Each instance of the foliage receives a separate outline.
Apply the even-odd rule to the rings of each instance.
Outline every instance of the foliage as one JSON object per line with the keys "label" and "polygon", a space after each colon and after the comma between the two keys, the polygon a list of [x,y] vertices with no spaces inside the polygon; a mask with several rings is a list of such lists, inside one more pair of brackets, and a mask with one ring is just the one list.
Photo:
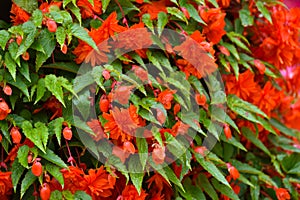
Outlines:
{"label": "foliage", "polygon": [[51,0],[47,1],[29,0],[14,0],[11,10],[11,23],[0,21],[0,110],[1,150],[0,195],[6,198],[37,199],[210,199],[299,199],[300,178],[300,114],[299,83],[300,73],[299,8],[287,9],[281,1],[269,0],[161,0],[157,1],[129,0]]}

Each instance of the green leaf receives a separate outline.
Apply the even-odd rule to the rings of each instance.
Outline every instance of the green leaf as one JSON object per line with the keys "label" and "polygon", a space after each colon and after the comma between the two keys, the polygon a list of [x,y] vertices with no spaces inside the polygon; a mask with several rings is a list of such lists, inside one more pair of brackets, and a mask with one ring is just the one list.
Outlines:
{"label": "green leaf", "polygon": [[42,122],[38,122],[33,125],[37,128],[35,128],[36,130],[36,134],[39,134],[41,139],[41,141],[45,150],[47,147],[48,138],[49,134],[47,126],[43,123]]}
{"label": "green leaf", "polygon": [[48,140],[48,129],[45,125],[44,123],[40,122],[35,123],[35,128],[33,128],[31,123],[28,121],[24,121],[22,124],[22,128],[23,132],[27,138],[31,140],[41,151],[45,152]]}
{"label": "green leaf", "polygon": [[74,126],[88,133],[93,136],[96,134],[92,131],[92,130],[86,123],[86,122],[81,120],[78,116],[74,116],[74,124],[71,124]]}
{"label": "green leaf", "polygon": [[[123,10],[125,16],[126,15],[130,12],[133,11],[138,11],[139,13],[139,9],[129,0],[123,0],[119,1],[119,3],[121,6]],[[119,9],[118,7],[117,9]]]}
{"label": "green leaf", "polygon": [[64,121],[64,118],[60,117],[58,118],[57,118],[53,120],[48,124],[50,135],[51,135],[55,134],[59,145],[61,145],[61,137],[62,129],[62,125]]}
{"label": "green leaf", "polygon": [[130,177],[131,180],[133,184],[137,190],[140,195],[141,192],[142,184],[143,180],[144,174],[145,173],[141,172],[142,168],[142,166],[140,162],[139,156],[135,154],[131,156],[128,165],[128,169]]}
{"label": "green leaf", "polygon": [[[157,51],[158,52],[153,52],[153,55],[158,61],[161,65],[162,66],[169,70],[170,72],[174,72],[174,73],[171,74],[171,77],[176,79],[178,76],[178,78],[182,78],[184,76],[186,76],[182,73],[176,73],[174,71],[169,60],[170,59],[166,57],[165,54],[162,53]],[[188,88],[189,84],[185,79],[183,80],[186,86],[187,86]],[[180,75],[181,77],[179,77]]]}
{"label": "green leaf", "polygon": [[271,118],[269,121],[271,124],[272,125],[281,132],[288,136],[295,137],[296,137],[296,134],[292,131],[293,130],[287,127],[283,124],[274,118]]}
{"label": "green leaf", "polygon": [[54,200],[63,199],[62,193],[58,190],[53,191],[51,193],[50,200]]}
{"label": "green leaf", "polygon": [[15,81],[16,81],[16,67],[17,67],[15,62],[8,51],[7,53],[6,51],[5,56],[5,64],[9,72]]}
{"label": "green leaf", "polygon": [[142,21],[153,33],[154,31],[153,20],[152,22],[150,15],[150,14],[147,13],[143,15],[142,17]]}
{"label": "green leaf", "polygon": [[197,178],[197,183],[208,195],[210,197],[214,200],[218,200],[218,196],[215,190],[207,178],[203,173],[200,173]]}
{"label": "green leaf", "polygon": [[162,139],[161,134],[157,128],[152,128],[152,130],[151,130],[153,134],[153,136],[157,142],[158,142],[160,146],[164,146]]}
{"label": "green leaf", "polygon": [[38,0],[14,0],[14,4],[15,3],[20,7],[26,11],[26,12],[31,13],[38,8]]}
{"label": "green leaf", "polygon": [[165,172],[166,176],[168,179],[169,180],[177,186],[184,191],[183,185],[182,185],[180,181],[175,174],[172,169],[168,166],[167,166],[163,168],[164,172]]}
{"label": "green leaf", "polygon": [[[70,13],[66,11],[60,11],[61,16],[62,14],[63,20],[64,20],[62,25],[65,27],[68,27],[69,24],[73,23],[73,21],[72,17]],[[70,43],[72,39],[71,35],[68,35],[68,43]]]}
{"label": "green leaf", "polygon": [[110,2],[110,0],[103,0],[101,1],[102,3],[102,11],[104,14]]}
{"label": "green leaf", "polygon": [[166,13],[164,12],[161,12],[159,13],[158,14],[157,28],[158,34],[160,37],[164,28],[168,22],[168,17]]}
{"label": "green leaf", "polygon": [[34,104],[35,104],[41,100],[44,95],[46,91],[45,84],[45,80],[43,79],[39,79],[37,85],[37,91],[36,100]]}
{"label": "green leaf", "polygon": [[16,63],[19,67],[20,65],[20,59],[17,55],[17,54],[19,47],[17,43],[15,42],[13,42],[9,44],[8,48],[9,54],[10,52],[11,57]]}
{"label": "green leaf", "polygon": [[148,121],[152,122],[158,125],[160,125],[160,123],[155,117],[152,113],[144,109],[139,109],[138,113],[140,116]]}
{"label": "green leaf", "polygon": [[244,136],[256,146],[266,153],[267,155],[272,156],[271,152],[268,149],[260,140],[251,130],[246,127],[242,127],[242,132],[243,136]]}
{"label": "green leaf", "polygon": [[207,171],[214,177],[219,181],[225,185],[229,187],[230,187],[229,183],[227,181],[224,176],[220,171],[212,162],[208,161],[207,161],[199,154],[195,154],[196,159],[203,168]]}
{"label": "green leaf", "polygon": [[20,147],[17,154],[17,159],[18,157],[19,162],[23,167],[28,168],[28,161],[27,159],[29,151],[29,147],[26,145],[24,145]]}
{"label": "green leaf", "polygon": [[284,171],[290,173],[292,171],[294,174],[294,170],[299,177],[300,175],[299,176],[300,171],[296,171],[299,169],[300,165],[299,162],[300,164],[300,154],[296,153],[294,153],[290,155],[287,155],[282,159],[281,164]]}
{"label": "green leaf", "polygon": [[153,56],[153,53],[151,51],[147,50],[146,54],[150,62],[160,71],[164,74],[164,70],[162,68],[159,62],[155,56]]}
{"label": "green leaf", "polygon": [[229,62],[231,67],[233,68],[236,79],[238,80],[239,74],[239,67],[238,62],[234,59],[232,55],[228,56],[226,58]]}
{"label": "green leaf", "polygon": [[50,173],[62,186],[63,188],[64,186],[64,179],[59,167],[50,163],[46,163],[48,164],[45,164],[45,167],[46,171]]}
{"label": "green leaf", "polygon": [[187,200],[201,200],[206,199],[204,194],[203,193],[201,188],[193,185],[193,184],[190,178],[186,177],[184,180],[184,188],[186,192],[182,192],[180,191],[182,196]]}
{"label": "green leaf", "polygon": [[32,174],[31,170],[29,171],[25,174],[25,176],[22,181],[21,186],[21,200],[23,196],[30,186],[34,183],[37,178],[36,176]]}
{"label": "green leaf", "polygon": [[62,47],[65,42],[66,36],[66,32],[64,28],[65,27],[59,26],[57,29],[55,35],[56,33],[56,37],[57,41],[61,47]]}
{"label": "green leaf", "polygon": [[75,6],[76,4],[76,0],[63,0],[63,8],[65,8],[71,1]]}
{"label": "green leaf", "polygon": [[275,130],[274,130],[269,122],[270,121],[268,121],[264,119],[259,116],[257,116],[257,119],[262,126],[268,131],[276,135],[277,134]]}
{"label": "green leaf", "polygon": [[238,52],[235,46],[229,43],[225,42],[221,42],[220,44],[228,49],[230,53],[234,56],[236,60],[240,60],[240,57]]}
{"label": "green leaf", "polygon": [[220,108],[217,106],[212,106],[211,109],[211,117],[212,119],[220,122],[229,124],[231,126],[239,133],[240,133],[240,130],[239,129],[235,123],[225,111],[224,109]]}
{"label": "green leaf", "polygon": [[125,176],[127,180],[129,180],[129,176],[126,167],[117,156],[113,155],[112,154],[109,158],[108,156],[107,162],[105,164],[108,166],[113,166],[119,170],[117,171],[119,171]]}
{"label": "green leaf", "polygon": [[16,87],[22,91],[25,96],[29,99],[30,98],[29,96],[28,87],[24,82],[21,76],[17,75],[16,78],[16,80],[12,80],[14,79],[8,74],[5,74],[5,78],[8,84],[12,85]]}
{"label": "green leaf", "polygon": [[226,34],[230,40],[234,43],[239,47],[248,52],[251,53],[250,49],[242,42],[241,43],[240,39],[235,36],[234,32],[230,32]]}
{"label": "green leaf", "polygon": [[32,19],[35,26],[37,27],[41,27],[43,19],[43,14],[41,10],[37,9],[33,12],[32,17]]}
{"label": "green leaf", "polygon": [[253,188],[255,187],[246,177],[241,174],[240,173],[240,177],[237,179],[243,183],[247,184],[248,185]]}
{"label": "green leaf", "polygon": [[10,134],[8,126],[8,122],[3,120],[0,120],[0,128],[1,132],[4,136],[9,142],[11,144],[10,138]]}
{"label": "green leaf", "polygon": [[148,157],[148,144],[146,139],[141,137],[136,137],[136,142],[139,154],[139,156],[142,168],[143,169],[145,168]]}
{"label": "green leaf", "polygon": [[20,45],[16,55],[14,57],[15,60],[21,55],[25,53],[28,49],[34,42],[35,41],[36,31],[37,33],[35,26],[33,30],[32,28],[32,32],[30,32],[27,36],[23,38],[22,43]]}
{"label": "green leaf", "polygon": [[247,149],[242,145],[244,144],[242,144],[234,137],[233,137],[229,139],[226,138],[224,134],[221,134],[220,137],[221,140],[238,148],[242,150],[247,152]]}
{"label": "green leaf", "polygon": [[232,189],[232,188],[219,183],[217,180],[213,178],[212,181],[213,186],[219,191],[223,194],[230,198],[231,199],[235,200],[239,200],[239,198]]}
{"label": "green leaf", "polygon": [[72,62],[55,62],[57,63],[52,63],[43,65],[42,67],[45,68],[57,69],[69,72],[76,74],[78,72],[79,68],[80,67],[76,64]]}
{"label": "green leaf", "polygon": [[267,175],[265,174],[261,171],[253,167],[248,164],[244,163],[241,162],[236,160],[232,160],[231,163],[234,167],[235,166],[240,173],[245,173],[258,175],[259,180],[260,180],[268,184],[278,187],[276,183]]}
{"label": "green leaf", "polygon": [[184,14],[177,8],[175,7],[167,7],[167,12],[172,15],[183,21],[187,24],[188,24],[188,21]]}
{"label": "green leaf", "polygon": [[17,186],[19,183],[19,181],[21,177],[25,170],[25,169],[20,163],[18,160],[19,159],[15,159],[12,165],[12,169],[11,170],[12,172],[11,177],[14,190],[14,192],[16,192]]}
{"label": "green leaf", "polygon": [[291,140],[285,137],[274,135],[269,135],[268,140],[269,138],[269,140],[274,146],[284,149],[284,150],[291,151],[296,153],[300,153],[300,149],[299,149],[294,146],[293,147],[294,141]]}
{"label": "green leaf", "polygon": [[64,20],[63,16],[62,16],[60,11],[56,10],[52,10],[51,12],[50,10],[50,14],[53,20],[58,23],[62,24]]}
{"label": "green leaf", "polygon": [[259,1],[258,2],[257,0],[256,5],[258,9],[268,21],[272,24],[272,18],[268,9],[265,7],[263,2]]}
{"label": "green leaf", "polygon": [[87,120],[90,114],[90,101],[89,99],[90,95],[90,91],[88,90],[84,90],[86,91],[82,91],[78,96],[80,97],[73,99],[73,105],[77,108],[83,119],[83,120]]}
{"label": "green leaf", "polygon": [[192,18],[198,22],[202,24],[206,25],[206,24],[201,17],[200,17],[198,12],[193,5],[189,4],[184,4],[183,7],[185,7],[190,15],[191,17]]}
{"label": "green leaf", "polygon": [[52,150],[48,149],[47,148],[45,153],[41,152],[39,152],[39,155],[43,158],[62,168],[68,168],[68,167],[60,157],[55,154]]}
{"label": "green leaf", "polygon": [[98,48],[96,44],[92,38],[90,37],[88,33],[83,27],[76,23],[75,23],[73,24],[72,24],[70,28],[71,28],[71,32],[74,36],[90,45],[91,47],[97,51],[98,51]]}
{"label": "green leaf", "polygon": [[21,68],[20,66],[19,71],[23,76],[25,78],[30,82],[31,82],[30,74],[29,71],[29,67],[28,62],[21,62]]}
{"label": "green leaf", "polygon": [[3,51],[5,48],[7,43],[10,38],[10,35],[8,31],[4,30],[0,30],[0,38],[1,38],[0,42],[0,46],[2,49]]}
{"label": "green leaf", "polygon": [[79,23],[79,27],[81,25],[82,21],[80,10],[76,5],[75,7],[76,3],[74,4],[68,4],[68,6],[67,6],[75,16],[77,19]]}
{"label": "green leaf", "polygon": [[36,57],[36,70],[37,72],[42,65],[51,55],[54,50],[56,45],[56,41],[54,38],[54,34],[48,31],[48,29],[43,29],[40,33],[38,37],[35,41],[33,45],[32,44],[33,48],[37,46],[37,44],[41,45],[43,48],[43,52],[37,52]]}
{"label": "green leaf", "polygon": [[209,3],[210,1],[211,5],[212,3],[214,7],[219,8],[219,6],[216,0],[208,0]]}
{"label": "green leaf", "polygon": [[237,110],[234,108],[240,108],[246,111],[252,112],[264,116],[262,117],[268,118],[268,116],[256,106],[248,102],[241,99],[235,95],[228,95],[227,98],[227,103],[231,110],[232,109],[233,111]]}
{"label": "green leaf", "polygon": [[186,150],[186,149],[181,143],[180,144],[178,140],[169,133],[167,132],[165,132],[164,135],[166,139],[167,147],[168,151],[169,151],[176,157],[180,157]]}
{"label": "green leaf", "polygon": [[19,127],[21,127],[23,122],[26,121],[24,118],[18,115],[14,114],[10,114],[9,117],[10,118],[9,121],[10,121],[15,125]]}
{"label": "green leaf", "polygon": [[179,6],[178,2],[176,1],[178,0],[169,0],[172,2],[178,6]]}
{"label": "green leaf", "polygon": [[61,102],[64,107],[65,105],[64,101],[62,85],[59,83],[58,79],[59,78],[52,74],[50,74],[46,76],[44,80],[45,80],[45,85],[48,90]]}
{"label": "green leaf", "polygon": [[67,190],[63,190],[65,191],[62,191],[63,198],[61,199],[66,200],[74,200],[74,195],[70,192],[72,191]]}
{"label": "green leaf", "polygon": [[184,113],[180,113],[180,115],[178,116],[182,121],[183,122],[186,124],[190,125],[191,127],[192,128],[203,135],[206,136],[206,135],[202,129],[198,126],[196,122],[197,122],[199,117],[196,113],[192,112],[188,112]]}
{"label": "green leaf", "polygon": [[85,192],[83,191],[76,191],[74,195],[74,200],[92,200],[92,197]]}
{"label": "green leaf", "polygon": [[245,7],[239,11],[239,16],[241,20],[241,22],[244,27],[251,26],[252,26],[254,22],[254,18],[255,17],[251,16],[251,14],[248,8],[246,7]]}
{"label": "green leaf", "polygon": [[97,143],[98,145],[98,151],[101,153],[107,158],[110,156],[111,156],[112,152],[112,147],[110,145],[108,140],[107,139],[103,139],[101,140]]}

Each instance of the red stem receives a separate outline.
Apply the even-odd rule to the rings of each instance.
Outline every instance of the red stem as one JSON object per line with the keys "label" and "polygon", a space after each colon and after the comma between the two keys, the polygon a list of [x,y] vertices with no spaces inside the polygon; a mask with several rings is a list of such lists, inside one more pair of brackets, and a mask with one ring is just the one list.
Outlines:
{"label": "red stem", "polygon": [[[70,148],[69,147],[67,139],[66,142],[66,146],[69,154],[69,158],[73,158],[71,154]],[[72,159],[70,162],[72,166],[74,166],[73,161]]]}
{"label": "red stem", "polygon": [[120,9],[120,10],[122,14],[123,19],[125,19],[125,22],[124,22],[127,28],[129,28],[127,21],[125,17],[125,14],[118,0],[115,0],[116,3]]}

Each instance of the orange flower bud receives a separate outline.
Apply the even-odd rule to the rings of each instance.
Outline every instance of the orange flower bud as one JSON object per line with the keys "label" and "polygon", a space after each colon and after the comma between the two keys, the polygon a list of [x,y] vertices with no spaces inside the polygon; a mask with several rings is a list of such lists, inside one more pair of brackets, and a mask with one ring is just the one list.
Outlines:
{"label": "orange flower bud", "polygon": [[11,111],[11,110],[7,104],[4,99],[0,98],[0,120],[4,120]]}
{"label": "orange flower bud", "polygon": [[152,144],[156,147],[153,150],[152,154],[152,158],[155,164],[156,162],[157,166],[158,164],[162,164],[164,163],[165,155],[166,157],[165,152],[165,147],[162,147],[158,144]]}
{"label": "orange flower bud", "polygon": [[181,108],[180,104],[175,104],[174,109],[173,107],[174,113],[174,115],[178,115],[177,114],[181,109]]}
{"label": "orange flower bud", "polygon": [[196,103],[201,106],[204,106],[206,103],[206,96],[203,94],[201,94],[201,95],[197,93],[195,97]]}
{"label": "orange flower bud", "polygon": [[207,151],[207,148],[204,146],[198,146],[194,148],[194,150],[195,152],[201,154],[199,155],[205,156]]}
{"label": "orange flower bud", "polygon": [[20,132],[19,133],[19,128],[17,127],[12,127],[11,132],[10,130],[10,134],[12,138],[14,144],[19,144],[22,138],[22,136]]}
{"label": "orange flower bud", "polygon": [[30,58],[30,56],[28,52],[24,52],[26,53],[23,53],[22,58],[26,61],[28,61]]}
{"label": "orange flower bud", "polygon": [[235,180],[240,177],[239,171],[233,166],[229,163],[225,164],[227,165],[227,168],[229,173],[231,177]]}
{"label": "orange flower bud", "polygon": [[226,47],[222,46],[218,46],[218,48],[221,52],[222,53],[227,56],[230,56],[230,52],[229,51]]}
{"label": "orange flower bud", "polygon": [[42,166],[40,162],[39,161],[35,161],[32,166],[31,170],[34,175],[36,176],[40,176],[41,175],[43,170],[42,171]]}
{"label": "orange flower bud", "polygon": [[104,112],[108,112],[110,104],[109,100],[104,96],[102,96],[99,102],[99,107],[101,112],[106,113]]}
{"label": "orange flower bud", "polygon": [[184,14],[187,19],[190,19],[190,15],[187,9],[183,7],[181,7],[181,10]]}
{"label": "orange flower bud", "polygon": [[40,194],[41,200],[49,200],[50,198],[51,193],[50,186],[46,183],[45,182],[40,190]]}
{"label": "orange flower bud", "polygon": [[290,199],[290,195],[287,189],[283,188],[277,188],[276,190],[275,188],[276,195],[278,199],[279,200],[288,200]]}
{"label": "orange flower bud", "polygon": [[135,153],[135,149],[134,145],[130,142],[129,141],[125,141],[123,144],[123,150],[125,150],[125,151],[130,153],[133,154]]}
{"label": "orange flower bud", "polygon": [[3,91],[6,95],[10,96],[12,94],[12,90],[10,86],[9,85],[5,85],[7,86],[3,87]]}
{"label": "orange flower bud", "polygon": [[63,137],[67,140],[71,140],[72,136],[72,131],[69,127],[65,127],[63,130]]}
{"label": "orange flower bud", "polygon": [[56,32],[57,28],[57,25],[55,21],[50,19],[48,20],[47,20],[46,24],[49,31],[52,32]]}
{"label": "orange flower bud", "polygon": [[232,135],[230,127],[226,124],[225,123],[224,129],[224,133],[227,139],[231,139],[232,137]]}
{"label": "orange flower bud", "polygon": [[166,120],[166,116],[161,109],[156,109],[157,113],[157,120],[161,123],[159,124],[163,124]]}
{"label": "orange flower bud", "polygon": [[61,52],[64,54],[66,54],[68,49],[67,45],[65,44],[63,44],[61,48]]}
{"label": "orange flower bud", "polygon": [[265,65],[259,60],[257,59],[255,59],[254,62],[255,67],[259,70],[260,74],[264,74],[266,69]]}
{"label": "orange flower bud", "polygon": [[18,45],[20,45],[23,39],[22,36],[17,36],[16,41]]}

